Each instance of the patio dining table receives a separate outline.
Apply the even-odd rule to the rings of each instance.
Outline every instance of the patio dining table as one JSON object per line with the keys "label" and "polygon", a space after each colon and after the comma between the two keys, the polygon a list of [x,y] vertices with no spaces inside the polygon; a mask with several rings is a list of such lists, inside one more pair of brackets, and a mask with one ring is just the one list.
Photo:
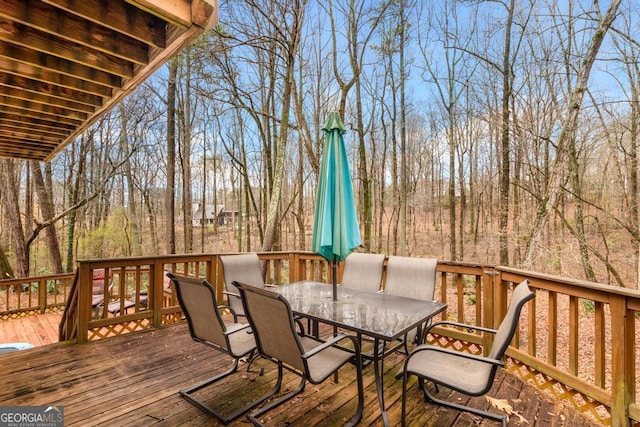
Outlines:
{"label": "patio dining table", "polygon": [[310,281],[300,281],[270,289],[283,295],[288,301],[294,314],[307,318],[316,324],[319,322],[372,338],[374,342],[372,356],[378,400],[384,425],[389,425],[384,400],[384,360],[386,345],[402,337],[408,332],[422,325],[436,315],[445,310],[446,304],[435,301],[427,301],[339,286],[337,300],[332,299],[332,286],[326,283]]}

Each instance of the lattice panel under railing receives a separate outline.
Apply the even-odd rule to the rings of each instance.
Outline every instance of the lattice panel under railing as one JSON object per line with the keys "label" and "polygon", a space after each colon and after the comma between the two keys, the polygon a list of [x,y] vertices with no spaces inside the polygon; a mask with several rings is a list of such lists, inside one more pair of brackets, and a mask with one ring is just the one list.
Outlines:
{"label": "lattice panel under railing", "polygon": [[151,320],[147,318],[134,321],[132,321],[94,328],[89,328],[88,333],[88,338],[90,341],[94,340],[98,340],[110,337],[117,336],[132,332],[150,329],[152,325]]}
{"label": "lattice panel under railing", "polygon": [[611,421],[610,408],[604,404],[584,395],[578,391],[554,379],[515,359],[508,357],[505,368],[527,382],[546,392],[555,398],[567,402],[581,412],[606,425],[611,425]]}
{"label": "lattice panel under railing", "polygon": [[[25,310],[9,313],[0,313],[0,321],[16,319],[32,316],[36,316],[41,314],[40,309],[36,307],[29,309],[23,309]],[[64,311],[64,305],[58,305],[56,306],[48,306],[45,311],[45,313],[60,313]]]}
{"label": "lattice panel under railing", "polygon": [[437,346],[445,348],[451,348],[457,351],[460,351],[475,355],[482,355],[482,346],[478,344],[465,341],[445,336],[429,333],[426,342],[429,344],[437,345]]}
{"label": "lattice panel under railing", "polygon": [[38,315],[40,314],[40,312],[39,308],[32,308],[34,309],[29,309],[22,311],[10,313],[4,313],[0,315],[0,321],[23,318],[26,317]]}
{"label": "lattice panel under railing", "polygon": [[167,326],[175,324],[180,322],[184,319],[182,319],[183,314],[181,312],[179,313],[163,314],[162,317],[162,324],[163,326]]}

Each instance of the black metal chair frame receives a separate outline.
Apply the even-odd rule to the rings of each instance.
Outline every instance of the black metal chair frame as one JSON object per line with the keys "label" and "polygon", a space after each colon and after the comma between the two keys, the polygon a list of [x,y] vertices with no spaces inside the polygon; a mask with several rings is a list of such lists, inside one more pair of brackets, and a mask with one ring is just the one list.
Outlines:
{"label": "black metal chair frame", "polygon": [[[205,412],[215,417],[223,423],[227,424],[260,404],[277,392],[279,388],[275,387],[265,394],[248,404],[226,415],[212,408],[194,396],[195,393],[229,376],[237,371],[240,359],[247,356],[250,361],[247,367],[248,371],[256,351],[255,345],[240,352],[234,352],[233,347],[230,342],[230,336],[239,333],[251,333],[250,326],[236,323],[231,327],[226,326],[218,310],[225,306],[217,306],[215,290],[206,280],[183,276],[178,276],[171,273],[166,274],[174,283],[179,303],[186,318],[191,336],[195,341],[200,342],[232,357],[233,361],[229,369],[215,376],[179,392],[182,397]],[[183,294],[182,283],[204,287],[209,292],[216,316],[208,321],[218,323],[223,332],[225,343],[216,343],[199,336],[194,325],[194,314],[190,310]]]}
{"label": "black metal chair frame", "polygon": [[[358,407],[355,415],[344,425],[353,426],[361,421],[364,405],[363,379],[362,372],[362,358],[358,341],[354,336],[341,334],[334,337],[330,340],[323,342],[296,330],[296,324],[298,320],[294,317],[289,303],[283,296],[273,292],[235,281],[234,285],[240,292],[245,312],[256,338],[256,342],[259,354],[264,358],[272,361],[277,364],[278,372],[276,386],[279,390],[285,369],[301,378],[300,382],[295,389],[263,407],[254,413],[250,413],[249,418],[255,426],[262,426],[259,417],[290,399],[304,390],[306,381],[316,384],[320,384],[340,369],[346,361],[321,378],[312,378],[309,374],[309,360],[331,347],[350,352],[350,362],[354,364],[357,370],[358,396]],[[261,331],[262,327],[278,328],[278,330],[295,336],[303,366],[302,370],[289,365],[271,354],[263,348]],[[288,313],[289,325],[276,324],[272,322],[268,325],[257,324],[250,305],[247,301],[247,296],[250,293],[260,298],[267,298],[278,301]],[[313,348],[305,351],[301,342],[302,338],[313,340],[317,345]],[[345,340],[351,340],[354,350],[346,350],[337,344]]]}
{"label": "black metal chair frame", "polygon": [[[504,366],[502,359],[516,331],[522,307],[536,295],[528,289],[528,281],[524,281],[514,289],[514,294],[518,291],[519,297],[512,297],[506,316],[498,330],[448,321],[437,322],[431,325],[425,330],[425,337],[432,328],[443,325],[460,327],[469,330],[475,330],[495,335],[502,333],[502,340],[496,340],[491,348],[489,357],[480,356],[431,345],[424,344],[417,347],[409,354],[401,372],[397,374],[396,378],[402,377],[403,381],[402,398],[402,425],[405,426],[407,383],[410,375],[416,375],[426,401],[499,421],[506,427],[507,423],[506,414],[499,415],[460,404],[439,399],[428,392],[425,381],[433,382],[437,390],[439,385],[472,396],[481,396],[485,394],[491,389],[498,367]],[[440,381],[436,378],[431,378],[427,372],[420,373],[408,370],[409,358],[421,352],[434,352],[448,354],[463,359],[467,359],[490,365],[491,369],[482,388],[471,392]],[[456,367],[452,365],[451,369],[455,371]]]}

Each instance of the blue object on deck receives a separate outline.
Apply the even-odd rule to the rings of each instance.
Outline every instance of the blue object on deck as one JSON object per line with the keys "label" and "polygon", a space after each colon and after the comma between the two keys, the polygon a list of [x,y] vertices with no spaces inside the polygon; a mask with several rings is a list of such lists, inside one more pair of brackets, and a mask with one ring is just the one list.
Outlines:
{"label": "blue object on deck", "polygon": [[3,343],[5,344],[0,344],[0,354],[12,352],[22,350],[29,349],[34,347],[32,344],[28,343]]}

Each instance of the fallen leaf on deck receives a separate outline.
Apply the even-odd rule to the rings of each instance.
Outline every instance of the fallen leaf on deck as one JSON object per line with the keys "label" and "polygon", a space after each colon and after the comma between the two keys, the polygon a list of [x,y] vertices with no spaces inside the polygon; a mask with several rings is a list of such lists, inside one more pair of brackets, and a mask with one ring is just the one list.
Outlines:
{"label": "fallen leaf on deck", "polygon": [[485,396],[488,402],[495,408],[499,410],[504,412],[507,416],[507,417],[512,416],[517,416],[521,423],[529,423],[518,411],[514,411],[512,406],[508,402],[506,399],[496,399],[489,396]]}

